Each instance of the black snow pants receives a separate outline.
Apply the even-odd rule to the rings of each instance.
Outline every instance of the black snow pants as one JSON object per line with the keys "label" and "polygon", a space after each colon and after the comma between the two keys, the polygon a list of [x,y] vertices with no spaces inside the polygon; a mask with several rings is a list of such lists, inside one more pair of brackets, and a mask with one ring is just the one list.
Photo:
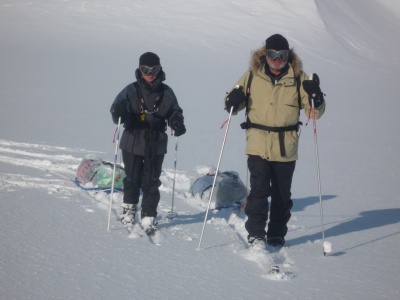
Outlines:
{"label": "black snow pants", "polygon": [[[265,237],[269,238],[278,237],[284,238],[288,230],[287,224],[291,216],[291,209],[293,205],[291,198],[291,185],[296,162],[273,162],[263,159],[259,156],[250,155],[248,158],[248,166],[250,174],[250,181],[251,189],[247,201],[245,212],[248,217],[245,227],[250,237]],[[269,220],[267,232],[265,231],[269,213]],[[269,208],[268,201],[271,196],[271,204]]]}
{"label": "black snow pants", "polygon": [[124,195],[123,202],[130,204],[138,204],[141,189],[143,193],[141,208],[142,208],[141,215],[142,218],[146,216],[155,217],[157,216],[157,209],[160,199],[159,187],[162,183],[159,179],[161,174],[164,155],[156,155],[152,160],[150,168],[145,168],[145,157],[133,154],[126,151],[122,151],[122,155],[125,169],[126,177],[124,180],[124,185],[123,189]]}

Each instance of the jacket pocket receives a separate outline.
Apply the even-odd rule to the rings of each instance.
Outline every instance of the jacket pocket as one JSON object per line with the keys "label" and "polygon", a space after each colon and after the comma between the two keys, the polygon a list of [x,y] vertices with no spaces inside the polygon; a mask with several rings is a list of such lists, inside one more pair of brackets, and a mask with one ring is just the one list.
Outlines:
{"label": "jacket pocket", "polygon": [[289,158],[293,156],[296,156],[298,151],[298,135],[296,131],[289,131],[291,132],[286,132],[285,137],[285,142],[286,154],[287,158]]}

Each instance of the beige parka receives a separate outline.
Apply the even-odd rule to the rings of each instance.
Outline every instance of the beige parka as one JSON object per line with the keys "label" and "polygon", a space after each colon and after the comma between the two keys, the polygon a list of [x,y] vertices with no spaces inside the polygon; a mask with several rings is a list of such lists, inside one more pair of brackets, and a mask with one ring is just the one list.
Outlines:
{"label": "beige parka", "polygon": [[[246,91],[250,70],[253,74],[248,103],[248,116],[252,123],[270,127],[285,127],[298,124],[299,120],[299,106],[296,80],[296,76],[300,76],[301,82],[310,78],[302,71],[302,63],[292,48],[289,52],[289,71],[279,81],[274,84],[264,70],[266,51],[265,46],[252,53],[251,57],[250,68],[238,81],[235,86],[242,86],[244,91]],[[281,157],[281,150],[277,132],[273,132],[254,128],[248,128],[246,134],[247,141],[246,150],[246,155],[257,155],[269,161],[287,162],[297,160],[298,158],[298,134],[295,130],[284,132],[284,142],[286,155]],[[308,99],[308,95],[301,85],[300,89],[301,107],[304,111],[307,119],[311,111],[311,107]],[[317,119],[321,117],[324,113],[326,104],[324,103],[314,111]],[[245,109],[245,101],[239,107],[238,111]]]}

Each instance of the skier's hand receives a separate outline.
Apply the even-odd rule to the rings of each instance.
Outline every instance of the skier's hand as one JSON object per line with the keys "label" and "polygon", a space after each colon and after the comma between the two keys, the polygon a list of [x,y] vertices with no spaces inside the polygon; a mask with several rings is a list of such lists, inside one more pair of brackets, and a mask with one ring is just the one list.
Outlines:
{"label": "skier's hand", "polygon": [[170,126],[173,131],[174,129],[174,136],[176,136],[177,137],[182,135],[186,132],[186,128],[184,124],[183,119],[178,116],[175,116],[170,122]]}
{"label": "skier's hand", "polygon": [[119,118],[120,116],[121,118],[121,123],[125,123],[129,113],[128,110],[127,103],[123,102],[116,102],[118,103],[114,103],[111,108],[111,112],[114,123],[117,123]]}
{"label": "skier's hand", "polygon": [[303,88],[305,91],[309,96],[309,101],[310,105],[312,105],[312,101],[314,101],[314,107],[317,108],[323,104],[324,100],[323,93],[321,92],[320,85],[320,81],[318,76],[315,72],[312,77],[312,80],[304,80],[302,84]]}
{"label": "skier's hand", "polygon": [[229,113],[231,109],[233,106],[233,113],[237,111],[239,107],[240,104],[245,101],[245,95],[243,91],[243,87],[241,86],[239,86],[231,91],[228,95],[225,102],[225,108]]}

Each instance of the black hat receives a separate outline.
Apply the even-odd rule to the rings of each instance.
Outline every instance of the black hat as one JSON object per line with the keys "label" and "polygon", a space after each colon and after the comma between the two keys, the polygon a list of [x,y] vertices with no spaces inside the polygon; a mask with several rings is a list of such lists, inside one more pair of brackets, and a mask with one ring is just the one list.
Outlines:
{"label": "black hat", "polygon": [[266,49],[281,50],[289,50],[289,46],[288,42],[286,38],[279,34],[275,34],[266,39]]}
{"label": "black hat", "polygon": [[160,65],[160,59],[155,53],[149,52],[145,52],[147,53],[142,54],[139,59],[139,65],[143,65],[151,67],[154,66]]}

